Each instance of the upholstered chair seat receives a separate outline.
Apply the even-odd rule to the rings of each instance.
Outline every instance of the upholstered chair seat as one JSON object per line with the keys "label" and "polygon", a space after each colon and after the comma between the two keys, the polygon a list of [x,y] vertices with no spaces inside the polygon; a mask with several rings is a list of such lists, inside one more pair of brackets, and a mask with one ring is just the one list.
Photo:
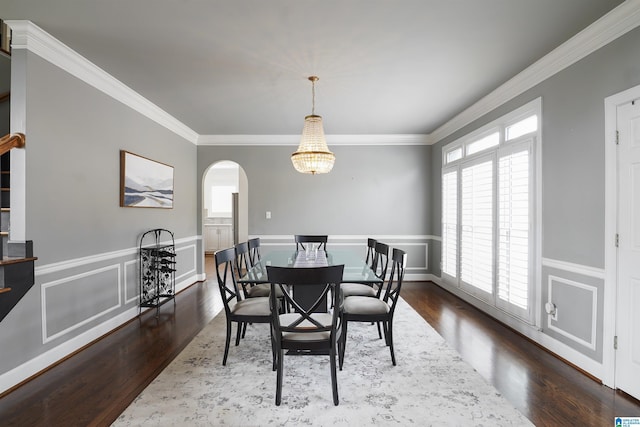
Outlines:
{"label": "upholstered chair seat", "polygon": [[383,299],[359,296],[349,296],[344,299],[342,309],[342,345],[340,345],[339,364],[341,370],[343,365],[345,352],[348,326],[349,322],[377,322],[379,326],[382,323],[386,345],[389,346],[392,363],[395,367],[396,363],[393,340],[393,320],[396,304],[400,297],[400,292],[404,275],[406,260],[406,253],[394,247],[392,257],[392,266],[391,273],[384,289],[384,294]]}
{"label": "upholstered chair seat", "polygon": [[235,315],[248,316],[261,316],[270,315],[270,307],[268,297],[257,297],[239,301],[231,307],[231,313]]}
{"label": "upholstered chair seat", "polygon": [[[246,289],[248,298],[265,297],[269,297],[270,292],[271,288],[269,283],[259,283],[261,284],[256,284]],[[276,292],[277,298],[281,299],[283,296],[282,291],[277,287]]]}
{"label": "upholstered chair seat", "polygon": [[391,310],[388,304],[380,299],[360,296],[352,296],[345,299],[344,304],[344,311],[353,316],[363,315],[386,314]]}
{"label": "upholstered chair seat", "polygon": [[377,297],[377,291],[371,286],[363,284],[355,283],[344,283],[341,287],[342,292],[344,297],[356,296],[371,297]]}

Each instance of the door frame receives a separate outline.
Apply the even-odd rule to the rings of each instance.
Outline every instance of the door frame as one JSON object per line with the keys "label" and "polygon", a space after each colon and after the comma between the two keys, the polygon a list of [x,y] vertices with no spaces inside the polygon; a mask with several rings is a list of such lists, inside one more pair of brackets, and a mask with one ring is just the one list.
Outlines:
{"label": "door frame", "polygon": [[640,85],[639,85],[605,98],[605,227],[605,270],[603,337],[603,374],[601,379],[604,384],[615,389],[615,361],[616,355],[614,347],[614,338],[616,333],[618,276],[618,258],[616,242],[618,207],[618,186],[617,179],[618,175],[616,134],[617,126],[617,107],[624,104],[640,98]]}

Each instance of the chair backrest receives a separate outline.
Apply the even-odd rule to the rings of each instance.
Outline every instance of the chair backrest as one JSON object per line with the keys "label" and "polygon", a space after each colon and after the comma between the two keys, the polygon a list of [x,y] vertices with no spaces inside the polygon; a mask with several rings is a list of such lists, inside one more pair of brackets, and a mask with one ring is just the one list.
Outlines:
{"label": "chair backrest", "polygon": [[318,249],[326,251],[326,244],[328,240],[328,235],[295,235],[296,250],[306,250],[305,243],[318,243]]}
{"label": "chair backrest", "polygon": [[377,240],[372,238],[368,238],[367,242],[367,246],[366,259],[365,261],[368,266],[373,267],[373,265],[375,257],[375,248],[377,241]]}
{"label": "chair backrest", "polygon": [[254,266],[261,260],[260,245],[260,238],[254,238],[248,240],[249,257],[251,265]]}
{"label": "chair backrest", "polygon": [[[304,334],[330,331],[333,335],[338,325],[338,321],[342,307],[342,296],[340,290],[340,285],[343,275],[344,265],[337,265],[333,266],[309,268],[299,268],[267,266],[267,275],[271,284],[270,298],[272,310],[272,325],[275,332],[276,340],[283,332],[293,332]],[[314,287],[322,290],[313,304],[305,307],[297,301],[294,294],[298,292],[305,292],[304,287]],[[290,313],[281,314],[278,309],[278,301],[276,295],[276,288],[281,289],[283,296],[282,303],[287,304],[291,307]],[[334,309],[331,314],[314,312],[318,309],[322,309],[321,304],[326,303],[328,295],[332,298],[331,305]],[[306,342],[300,345],[309,345],[313,348],[314,342]],[[327,317],[331,315],[331,321],[327,323]],[[307,341],[303,339],[299,341]]]}
{"label": "chair backrest", "polygon": [[241,277],[247,273],[247,272],[253,265],[251,261],[249,249],[248,242],[242,242],[235,245],[236,261],[236,268],[237,274]]}
{"label": "chair backrest", "polygon": [[375,272],[376,276],[384,282],[386,279],[389,257],[389,247],[387,244],[380,242],[376,242],[375,247],[374,259],[371,268]]}
{"label": "chair backrest", "polygon": [[390,315],[393,315],[397,301],[400,295],[400,292],[404,276],[407,256],[405,251],[399,249],[393,248],[392,257],[392,263],[391,270],[385,289],[383,299],[390,307]]}
{"label": "chair backrest", "polygon": [[225,310],[228,316],[230,310],[230,302],[233,300],[240,301],[240,296],[238,286],[236,279],[237,275],[236,268],[236,252],[234,247],[218,251],[214,254],[216,269],[216,274],[221,296],[224,303]]}

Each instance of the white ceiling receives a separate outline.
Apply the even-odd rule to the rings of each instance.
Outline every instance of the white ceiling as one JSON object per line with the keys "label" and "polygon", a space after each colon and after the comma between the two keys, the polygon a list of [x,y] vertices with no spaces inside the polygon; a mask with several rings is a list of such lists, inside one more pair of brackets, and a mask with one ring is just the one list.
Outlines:
{"label": "white ceiling", "polygon": [[306,78],[312,74],[321,77],[316,86],[316,113],[322,115],[327,135],[428,134],[620,4],[622,0],[269,0],[0,0],[0,19],[29,20],[191,128],[200,135],[296,135],[301,131],[304,116],[311,113],[311,84]]}

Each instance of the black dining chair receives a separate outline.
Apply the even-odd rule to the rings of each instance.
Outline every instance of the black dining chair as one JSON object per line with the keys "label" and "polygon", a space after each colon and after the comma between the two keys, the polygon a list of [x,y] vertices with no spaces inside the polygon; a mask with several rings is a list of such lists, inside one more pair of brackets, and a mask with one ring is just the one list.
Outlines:
{"label": "black dining chair", "polygon": [[373,238],[368,238],[367,241],[367,248],[366,257],[365,261],[367,265],[371,266],[373,262],[375,254],[375,246],[377,242],[377,240]]}
{"label": "black dining chair", "polygon": [[343,365],[345,352],[348,326],[348,322],[381,322],[383,327],[385,342],[390,349],[392,364],[396,365],[393,340],[393,318],[399,297],[405,270],[406,260],[406,253],[399,249],[393,248],[391,271],[387,282],[384,287],[384,294],[383,299],[359,296],[351,296],[344,299],[342,314],[342,334],[341,338],[343,341],[340,347],[339,361],[341,371]]}
{"label": "black dining chair", "polygon": [[242,242],[235,245],[236,266],[236,270],[238,277],[238,279],[246,274],[252,265],[251,263],[248,242]]}
{"label": "black dining chair", "polygon": [[294,238],[296,245],[296,251],[302,251],[306,250],[305,244],[310,243],[318,243],[318,249],[326,252],[326,246],[328,239],[328,235],[295,235]]}
{"label": "black dining chair", "polygon": [[230,339],[231,335],[232,323],[237,323],[237,332],[235,346],[239,345],[241,336],[246,330],[246,325],[250,323],[271,323],[271,313],[269,299],[268,297],[259,297],[246,299],[242,299],[237,283],[236,260],[236,252],[235,248],[229,248],[215,253],[216,274],[220,292],[223,301],[226,318],[226,334],[225,347],[222,364],[226,365],[229,349]]}
{"label": "black dining chair", "polygon": [[260,245],[261,246],[260,238],[253,238],[248,240],[249,258],[251,265],[256,265],[261,259]]}
{"label": "black dining chair", "polygon": [[[283,365],[284,351],[288,350],[302,355],[328,354],[330,358],[330,371],[334,405],[339,405],[336,364],[341,343],[340,312],[342,299],[340,289],[340,282],[342,281],[344,265],[309,268],[277,267],[267,266],[267,273],[271,286],[270,298],[272,318],[272,333],[274,360],[277,373],[275,404],[279,406],[281,402],[283,374]],[[314,303],[308,305],[299,303],[294,294],[312,290],[320,291]],[[285,301],[291,308],[291,313],[280,313],[275,293],[278,288],[282,291]],[[328,296],[332,298],[331,302],[326,301]]]}
{"label": "black dining chair", "polygon": [[[371,257],[369,266],[374,272],[377,278],[383,281],[375,289],[373,284],[351,283],[343,283],[341,286],[342,291],[345,298],[349,296],[363,296],[380,298],[382,286],[386,278],[388,265],[389,245],[374,240],[373,244],[374,248],[373,254]],[[369,257],[369,248],[367,252],[367,257]]]}
{"label": "black dining chair", "polygon": [[[251,253],[250,241],[240,243],[235,246],[236,256],[236,270],[238,274],[237,280],[245,275],[255,265]],[[268,297],[270,292],[270,288],[268,283],[242,283],[241,286],[243,292],[244,298],[264,297]]]}
{"label": "black dining chair", "polygon": [[[247,242],[241,243],[235,246],[236,256],[236,267],[238,274],[238,279],[245,275],[247,271],[254,267],[257,262],[260,262],[260,254],[252,256],[252,245],[255,250],[255,243],[250,240]],[[269,283],[242,283],[241,286],[243,292],[244,298],[268,297],[270,293],[270,287]],[[281,298],[282,296],[278,290],[278,297]],[[259,246],[259,238],[258,241]]]}

